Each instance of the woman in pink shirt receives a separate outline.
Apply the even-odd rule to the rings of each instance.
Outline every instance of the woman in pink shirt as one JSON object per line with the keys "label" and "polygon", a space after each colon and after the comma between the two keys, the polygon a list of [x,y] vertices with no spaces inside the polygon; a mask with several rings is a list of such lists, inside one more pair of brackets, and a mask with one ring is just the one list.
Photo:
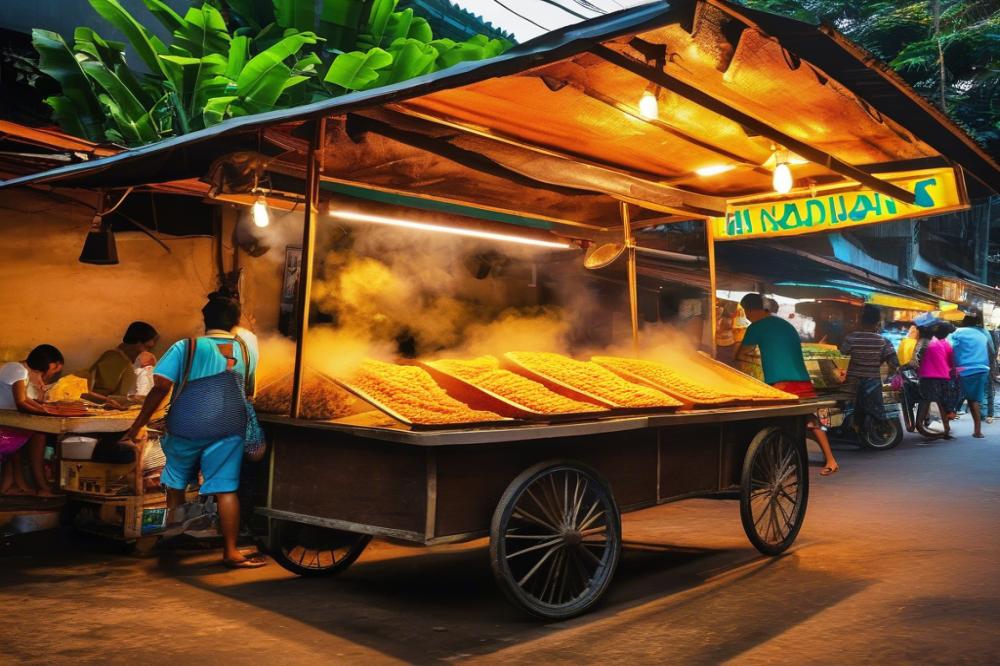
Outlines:
{"label": "woman in pink shirt", "polygon": [[952,404],[951,387],[955,369],[954,353],[951,345],[945,338],[948,332],[937,326],[933,337],[921,354],[919,370],[919,382],[922,401],[917,414],[917,423],[923,423],[926,419],[932,402],[937,404],[944,427],[943,439],[951,439],[949,420],[950,405]]}

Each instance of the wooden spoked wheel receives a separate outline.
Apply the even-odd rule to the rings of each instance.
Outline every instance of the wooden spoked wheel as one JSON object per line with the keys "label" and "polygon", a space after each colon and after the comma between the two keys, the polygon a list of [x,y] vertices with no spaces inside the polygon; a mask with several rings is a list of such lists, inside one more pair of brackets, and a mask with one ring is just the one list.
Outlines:
{"label": "wooden spoked wheel", "polygon": [[608,484],[593,470],[581,464],[566,462],[547,462],[532,467],[517,477],[508,487],[495,510],[491,527],[490,555],[493,571],[500,587],[514,604],[533,615],[548,619],[564,619],[586,612],[604,595],[617,566],[621,549],[620,514]]}
{"label": "wooden spoked wheel", "polygon": [[359,534],[317,526],[275,519],[273,527],[276,531],[271,554],[277,563],[287,570],[302,576],[329,576],[338,574],[356,561],[371,540],[371,536]]}
{"label": "wooden spoked wheel", "polygon": [[761,552],[768,555],[778,555],[793,543],[802,525],[808,497],[808,479],[807,456],[804,441],[797,441],[782,429],[775,427],[762,430],[754,438],[747,451],[742,472],[740,510],[744,529],[751,543]]}

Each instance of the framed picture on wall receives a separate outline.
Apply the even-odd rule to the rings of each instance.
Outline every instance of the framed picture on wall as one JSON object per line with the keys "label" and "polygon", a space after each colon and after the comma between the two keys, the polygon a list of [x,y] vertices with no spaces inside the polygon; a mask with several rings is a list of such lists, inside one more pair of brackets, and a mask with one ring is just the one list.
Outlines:
{"label": "framed picture on wall", "polygon": [[302,266],[302,248],[297,246],[287,246],[286,250],[282,284],[280,297],[279,316],[279,329],[282,334],[294,338],[297,334],[297,297]]}

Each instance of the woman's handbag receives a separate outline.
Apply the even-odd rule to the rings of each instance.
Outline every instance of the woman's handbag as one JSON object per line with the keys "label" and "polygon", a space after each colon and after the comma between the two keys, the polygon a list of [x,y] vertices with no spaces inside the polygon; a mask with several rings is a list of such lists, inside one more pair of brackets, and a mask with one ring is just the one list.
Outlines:
{"label": "woman's handbag", "polygon": [[192,440],[218,440],[239,435],[244,437],[247,427],[247,412],[244,405],[245,399],[241,376],[228,369],[217,374],[193,380],[188,380],[197,347],[197,339],[189,338],[187,342],[187,351],[182,375],[174,390],[167,416],[167,430],[170,434]]}
{"label": "woman's handbag", "polygon": [[245,369],[244,380],[244,399],[247,417],[247,422],[244,443],[245,457],[249,460],[255,462],[262,460],[266,452],[266,443],[265,434],[259,423],[252,401],[254,390],[254,383],[249,371],[249,356],[246,343],[237,335],[235,339],[239,344],[243,356]]}

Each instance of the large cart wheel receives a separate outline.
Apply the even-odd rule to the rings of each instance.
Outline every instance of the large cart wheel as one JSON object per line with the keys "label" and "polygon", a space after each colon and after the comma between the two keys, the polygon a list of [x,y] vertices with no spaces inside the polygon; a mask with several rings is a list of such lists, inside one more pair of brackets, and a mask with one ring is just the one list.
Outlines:
{"label": "large cart wheel", "polygon": [[806,509],[808,494],[808,481],[807,456],[804,441],[796,441],[780,428],[772,427],[760,431],[751,442],[744,461],[741,483],[740,510],[743,527],[751,543],[764,555],[778,555],[793,543],[801,527]]}
{"label": "large cart wheel", "polygon": [[272,542],[274,546],[271,550],[271,555],[280,566],[300,576],[331,576],[340,573],[356,561],[371,540],[371,536],[283,520],[273,520],[272,527],[276,532]]}
{"label": "large cart wheel", "polygon": [[515,605],[536,616],[547,619],[566,619],[586,612],[603,596],[614,574],[621,553],[621,532],[620,513],[607,482],[595,471],[581,464],[568,462],[545,462],[526,470],[508,486],[494,513],[491,526],[490,553],[492,567],[499,586]]}

